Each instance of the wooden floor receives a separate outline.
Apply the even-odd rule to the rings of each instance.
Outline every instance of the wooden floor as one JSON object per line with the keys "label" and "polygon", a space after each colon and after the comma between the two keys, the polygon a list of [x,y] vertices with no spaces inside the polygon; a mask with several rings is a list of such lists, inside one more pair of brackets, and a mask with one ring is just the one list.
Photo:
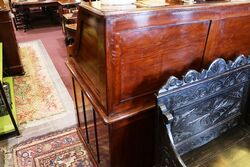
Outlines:
{"label": "wooden floor", "polygon": [[250,167],[250,126],[240,126],[234,128],[226,133],[222,136],[207,144],[197,149],[190,152],[182,157],[183,158],[185,163],[189,167]]}

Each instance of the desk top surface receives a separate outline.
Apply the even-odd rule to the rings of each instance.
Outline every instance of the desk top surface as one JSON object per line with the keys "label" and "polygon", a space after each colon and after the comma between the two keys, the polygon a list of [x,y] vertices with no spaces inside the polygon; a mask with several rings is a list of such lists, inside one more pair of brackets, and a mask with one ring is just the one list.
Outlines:
{"label": "desk top surface", "polygon": [[80,4],[81,2],[81,0],[58,0],[58,3],[63,6],[66,5],[76,4]]}
{"label": "desk top surface", "polygon": [[61,5],[79,4],[82,1],[80,0],[12,0],[12,3],[16,5],[27,5],[38,4],[57,3]]}
{"label": "desk top surface", "polygon": [[156,1],[150,0],[140,0],[135,3],[136,4],[122,5],[102,5],[100,1],[96,1],[91,3],[87,2],[81,2],[80,6],[92,12],[96,13],[100,15],[111,15],[124,14],[133,13],[144,12],[160,10],[184,10],[182,9],[190,10],[215,7],[226,7],[240,5],[249,4],[250,6],[250,0],[210,0],[204,1],[200,0],[191,2],[184,2],[181,0],[154,0]]}
{"label": "desk top surface", "polygon": [[12,0],[12,3],[16,5],[25,5],[38,4],[53,3],[57,2],[57,0]]}
{"label": "desk top surface", "polygon": [[67,20],[69,20],[74,19],[72,20],[77,19],[77,13],[65,13],[67,14],[63,14],[63,18]]}

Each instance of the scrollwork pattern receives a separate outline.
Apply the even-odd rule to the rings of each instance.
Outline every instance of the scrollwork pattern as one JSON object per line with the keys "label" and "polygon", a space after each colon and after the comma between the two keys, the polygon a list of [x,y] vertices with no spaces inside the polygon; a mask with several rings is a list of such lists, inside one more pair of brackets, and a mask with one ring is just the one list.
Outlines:
{"label": "scrollwork pattern", "polygon": [[250,56],[246,57],[241,55],[234,60],[226,62],[225,60],[221,58],[217,59],[211,64],[207,70],[203,69],[200,73],[194,70],[190,70],[181,80],[173,76],[169,78],[167,82],[158,93],[157,98],[157,103],[165,106],[165,110],[161,113],[164,115],[171,114],[173,118],[171,122],[166,123],[166,126],[171,129],[171,137],[173,140],[173,144],[179,154],[183,154],[208,142],[217,137],[232,127],[236,126],[242,112],[242,105],[245,105],[244,99],[247,99],[250,79]]}
{"label": "scrollwork pattern", "polygon": [[[247,68],[240,71],[235,71],[234,73],[224,74],[226,75],[217,76],[216,80],[211,80],[211,82],[203,82],[201,81],[191,85],[186,89],[183,89],[183,91],[171,91],[167,92],[168,96],[166,96],[163,98],[159,98],[158,100],[165,104],[168,110],[175,110],[181,107],[186,105],[190,105],[198,100],[200,100],[206,96],[212,96],[223,90],[235,85],[244,83],[250,80],[250,72]],[[159,95],[161,94],[165,94],[166,92],[164,93],[159,93]]]}
{"label": "scrollwork pattern", "polygon": [[217,96],[206,101],[204,101],[193,106],[186,106],[185,108],[181,108],[180,111],[176,110],[174,120],[172,126],[172,128],[176,130],[172,132],[173,138],[176,144],[181,141],[185,140],[194,135],[200,133],[205,129],[211,127],[215,125],[219,122],[234,115],[238,115],[236,113],[237,111],[239,116],[240,112],[240,103],[243,93],[243,87],[238,89],[238,87],[233,90],[231,90],[229,94]]}
{"label": "scrollwork pattern", "polygon": [[173,76],[170,77],[166,83],[159,92],[159,93],[163,93],[167,91],[175,89],[182,86],[186,85],[205,79],[218,75],[230,70],[234,69],[239,68],[245,65],[250,65],[250,56],[239,55],[235,60],[236,61],[230,61],[226,62],[224,59],[220,58],[219,58],[212,62],[208,69],[208,70],[203,69],[200,73],[195,70],[191,70],[186,73],[187,74],[182,77],[184,78],[179,80],[179,79]]}

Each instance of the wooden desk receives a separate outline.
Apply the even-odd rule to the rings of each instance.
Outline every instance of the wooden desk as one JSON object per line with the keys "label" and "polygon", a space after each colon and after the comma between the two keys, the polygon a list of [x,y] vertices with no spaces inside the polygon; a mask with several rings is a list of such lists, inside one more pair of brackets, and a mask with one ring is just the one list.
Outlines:
{"label": "wooden desk", "polygon": [[16,7],[30,8],[31,7],[41,7],[56,6],[60,5],[61,6],[73,5],[77,5],[81,3],[81,0],[13,0],[11,1],[13,6]]}
{"label": "wooden desk", "polygon": [[[38,15],[36,14],[42,15],[46,14],[46,17],[50,18],[52,22],[56,23],[57,21],[57,17],[55,17],[57,14],[58,5],[58,1],[56,0],[13,0],[12,2],[12,6],[17,12],[22,14],[23,18],[24,30],[26,30],[32,27],[32,16]],[[34,8],[39,8],[35,10],[34,9]]]}
{"label": "wooden desk", "polygon": [[12,0],[12,5],[17,8],[20,7],[24,8],[39,7],[45,7],[54,6],[58,6],[58,1],[56,0]]}
{"label": "wooden desk", "polygon": [[62,22],[64,11],[64,9],[69,8],[75,7],[76,8],[81,1],[82,0],[13,0],[12,2],[12,6],[17,10],[22,13],[23,13],[25,22],[25,27],[29,27],[30,23],[29,21],[30,15],[29,8],[38,7],[58,7],[59,11],[59,15]]}
{"label": "wooden desk", "polygon": [[[167,78],[172,75],[179,76],[191,68],[198,70],[205,67],[217,57],[222,57],[228,60],[240,54],[250,55],[250,0],[242,1],[233,0],[233,1],[200,2],[187,4],[179,1],[169,2],[169,6],[153,7],[140,4],[124,6],[102,6],[99,2],[83,3],[79,6],[76,39],[73,54],[68,60],[67,65],[72,73],[74,83],[81,86],[82,91],[75,91],[76,96],[84,95],[84,100],[88,100],[94,109],[83,111],[77,108],[79,123],[79,132],[91,151],[92,155],[101,166],[114,167],[152,167],[154,155],[155,119],[155,98],[154,93],[165,83]],[[93,118],[88,116],[88,112],[92,114]],[[82,105],[79,101],[75,105]]]}

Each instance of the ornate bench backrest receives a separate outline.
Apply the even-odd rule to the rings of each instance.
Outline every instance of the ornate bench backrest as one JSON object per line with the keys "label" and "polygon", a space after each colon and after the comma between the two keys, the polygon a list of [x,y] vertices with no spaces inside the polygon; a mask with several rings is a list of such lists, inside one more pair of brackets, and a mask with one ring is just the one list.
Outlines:
{"label": "ornate bench backrest", "polygon": [[223,59],[216,59],[207,70],[203,70],[200,73],[194,70],[191,70],[180,80],[175,77],[171,77],[158,93],[157,98],[157,103],[166,120],[165,124],[170,134],[171,141],[177,152],[181,155],[214,139],[229,129],[237,125],[244,114],[242,112],[245,105],[248,94],[250,75],[250,56],[246,57],[241,55],[233,62],[231,61],[227,62]]}

